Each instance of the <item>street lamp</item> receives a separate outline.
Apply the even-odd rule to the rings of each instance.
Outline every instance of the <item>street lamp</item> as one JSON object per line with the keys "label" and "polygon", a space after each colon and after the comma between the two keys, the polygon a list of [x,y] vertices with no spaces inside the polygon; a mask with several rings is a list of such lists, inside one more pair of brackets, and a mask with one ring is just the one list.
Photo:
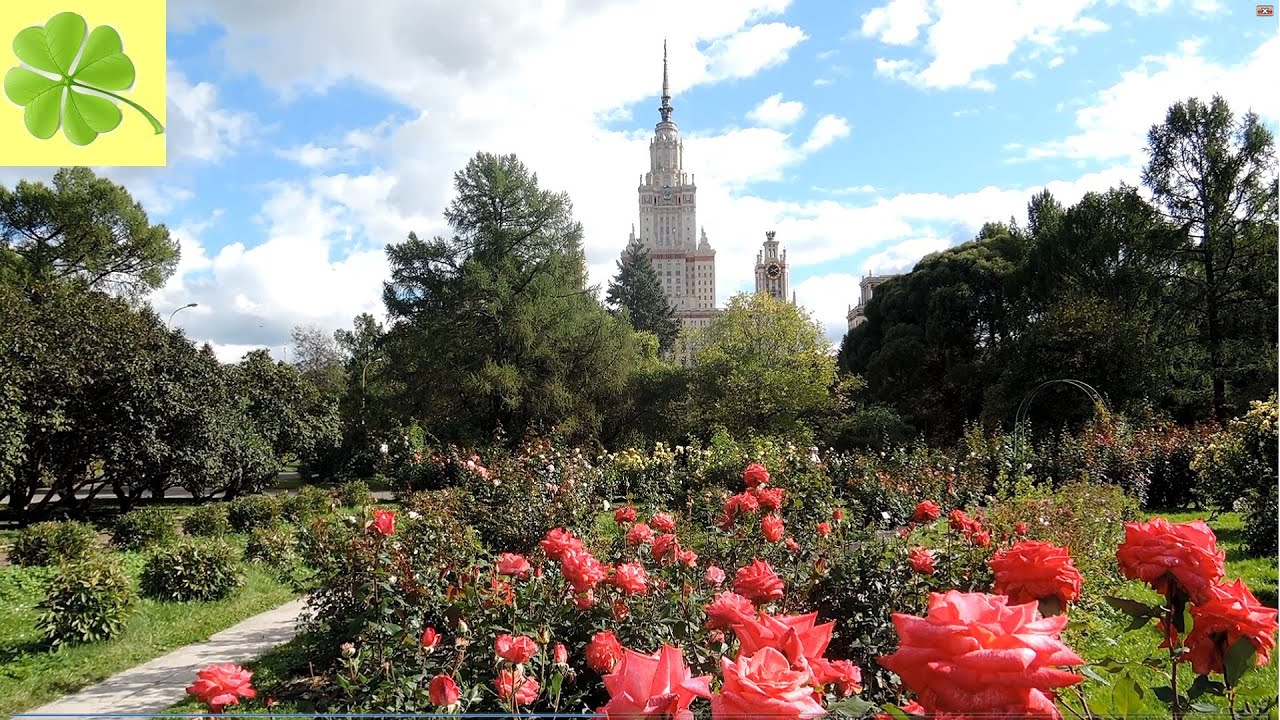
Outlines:
{"label": "street lamp", "polygon": [[167,327],[171,328],[173,317],[179,312],[184,309],[197,307],[198,303],[193,302],[178,308],[173,311],[170,315],[167,322]]}

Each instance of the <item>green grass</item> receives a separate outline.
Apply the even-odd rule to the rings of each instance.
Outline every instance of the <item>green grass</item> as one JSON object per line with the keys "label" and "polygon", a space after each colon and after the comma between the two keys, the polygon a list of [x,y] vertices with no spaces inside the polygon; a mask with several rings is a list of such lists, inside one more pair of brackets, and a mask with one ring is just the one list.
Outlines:
{"label": "green grass", "polygon": [[[313,704],[299,697],[301,688],[311,671],[310,661],[330,648],[315,647],[320,641],[315,636],[303,634],[286,643],[275,648],[253,661],[243,665],[253,672],[252,685],[258,692],[257,697],[250,700],[242,700],[242,705],[228,708],[227,712],[250,714],[311,713],[315,709]],[[208,710],[192,696],[163,711],[169,714],[197,714]],[[269,711],[266,705],[267,701],[273,704]]]}
{"label": "green grass", "polygon": [[[1156,649],[1162,637],[1152,624],[1135,631],[1127,631],[1130,618],[1106,606],[1100,609],[1073,608],[1070,613],[1072,623],[1064,634],[1066,643],[1090,663],[1099,663],[1107,659],[1123,662],[1139,662],[1149,657],[1167,657],[1167,650]],[[1210,522],[1218,537],[1220,546],[1227,553],[1226,580],[1243,579],[1260,601],[1272,607],[1276,605],[1278,575],[1276,560],[1268,558],[1246,558],[1241,546],[1243,522],[1237,513],[1226,513]],[[1268,697],[1275,699],[1278,679],[1277,655],[1273,654],[1269,665],[1249,671],[1241,685],[1241,696]],[[1134,674],[1146,691],[1145,707],[1135,712],[1168,715],[1168,708],[1153,696],[1149,689],[1170,684],[1168,674],[1145,669]],[[1161,597],[1141,583],[1129,582],[1118,587],[1112,594],[1154,605],[1159,603]],[[1082,687],[1094,711],[1109,709],[1111,688],[1089,678]],[[1203,513],[1172,512],[1157,514],[1176,523],[1205,517]],[[1179,688],[1185,690],[1195,677],[1185,665],[1179,674]],[[1215,698],[1201,698],[1215,704],[1225,713],[1225,706]],[[1099,670],[1100,676],[1109,677],[1107,672]]]}
{"label": "green grass", "polygon": [[[48,571],[42,568],[0,567],[0,654],[0,715],[29,710],[185,645],[198,642],[242,620],[285,603],[295,595],[267,569],[244,564],[244,584],[232,597],[216,602],[170,603],[140,599],[122,634],[111,640],[49,651],[34,626],[38,615],[35,605],[42,598],[42,582]],[[137,553],[125,553],[126,565],[136,584],[144,559]],[[232,542],[242,549],[243,539],[231,535]]]}

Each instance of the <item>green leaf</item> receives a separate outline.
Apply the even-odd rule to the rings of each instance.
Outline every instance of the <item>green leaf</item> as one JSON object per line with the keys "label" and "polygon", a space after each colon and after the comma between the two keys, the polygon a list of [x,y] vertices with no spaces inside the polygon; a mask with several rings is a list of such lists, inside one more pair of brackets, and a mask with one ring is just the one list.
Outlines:
{"label": "green leaf", "polygon": [[875,704],[858,697],[851,697],[830,704],[827,709],[830,714],[840,714],[855,718],[861,717],[865,715],[871,710],[876,707]]}
{"label": "green leaf", "polygon": [[885,704],[880,707],[888,716],[894,720],[911,720],[911,716],[897,706],[892,704]]}
{"label": "green leaf", "polygon": [[122,120],[122,114],[115,104],[105,98],[74,91],[68,92],[63,123],[63,130],[68,140],[77,145],[86,145],[92,142],[98,135],[116,129]]}
{"label": "green leaf", "polygon": [[1172,688],[1168,686],[1160,686],[1153,688],[1153,694],[1160,700],[1165,703],[1169,704],[1173,702],[1175,696]]}
{"label": "green leaf", "polygon": [[6,96],[17,105],[25,107],[35,100],[42,94],[56,87],[61,87],[61,82],[39,74],[25,68],[18,67],[9,70],[4,79],[4,91]]}
{"label": "green leaf", "polygon": [[1122,718],[1126,718],[1133,712],[1140,710],[1142,705],[1142,689],[1134,680],[1130,674],[1126,672],[1118,676],[1112,688],[1112,703],[1114,711]]}
{"label": "green leaf", "polygon": [[61,122],[60,111],[64,88],[59,84],[56,89],[44,92],[27,104],[24,113],[24,123],[29,132],[38,139],[49,139],[56,133]]}
{"label": "green leaf", "polygon": [[1191,709],[1197,712],[1206,713],[1217,713],[1218,709],[1215,705],[1205,702],[1195,702],[1190,705]]}
{"label": "green leaf", "polygon": [[1104,598],[1107,603],[1117,610],[1132,617],[1148,618],[1157,616],[1161,612],[1159,608],[1154,608],[1138,601],[1122,598],[1108,596]]}
{"label": "green leaf", "polygon": [[79,62],[72,78],[81,83],[105,90],[126,90],[132,86],[137,76],[133,63],[124,53],[121,39],[116,30],[108,26],[99,26],[90,33]]}
{"label": "green leaf", "polygon": [[1197,675],[1188,689],[1187,694],[1188,699],[1195,700],[1205,693],[1209,688],[1209,677],[1206,675]]}
{"label": "green leaf", "polygon": [[13,49],[18,58],[35,69],[59,74],[65,77],[70,76],[73,62],[83,43],[87,26],[85,20],[76,13],[65,12],[54,16],[42,27],[29,27],[19,32],[13,43]]}
{"label": "green leaf", "polygon": [[1224,679],[1227,687],[1235,687],[1243,676],[1256,662],[1256,650],[1249,638],[1241,637],[1228,648],[1224,654]]}
{"label": "green leaf", "polygon": [[1087,677],[1108,686],[1111,684],[1110,681],[1091,667],[1085,667],[1081,669],[1081,673]]}

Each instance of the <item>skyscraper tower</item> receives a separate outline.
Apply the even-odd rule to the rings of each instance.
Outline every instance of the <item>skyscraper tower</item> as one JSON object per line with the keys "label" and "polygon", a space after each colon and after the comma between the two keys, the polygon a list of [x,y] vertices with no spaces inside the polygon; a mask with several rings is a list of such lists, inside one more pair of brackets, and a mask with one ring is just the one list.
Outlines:
{"label": "skyscraper tower", "polygon": [[785,249],[780,252],[775,230],[768,230],[762,248],[757,255],[755,270],[755,286],[757,294],[763,292],[778,300],[785,301],[790,300],[789,271]]}

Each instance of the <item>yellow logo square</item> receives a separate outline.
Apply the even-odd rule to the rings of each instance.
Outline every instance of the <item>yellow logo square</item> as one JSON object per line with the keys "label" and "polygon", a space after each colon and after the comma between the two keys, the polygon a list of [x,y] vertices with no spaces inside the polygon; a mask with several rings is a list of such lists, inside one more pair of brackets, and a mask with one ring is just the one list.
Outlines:
{"label": "yellow logo square", "polygon": [[166,0],[29,0],[0,2],[0,166],[162,166],[166,164]]}

